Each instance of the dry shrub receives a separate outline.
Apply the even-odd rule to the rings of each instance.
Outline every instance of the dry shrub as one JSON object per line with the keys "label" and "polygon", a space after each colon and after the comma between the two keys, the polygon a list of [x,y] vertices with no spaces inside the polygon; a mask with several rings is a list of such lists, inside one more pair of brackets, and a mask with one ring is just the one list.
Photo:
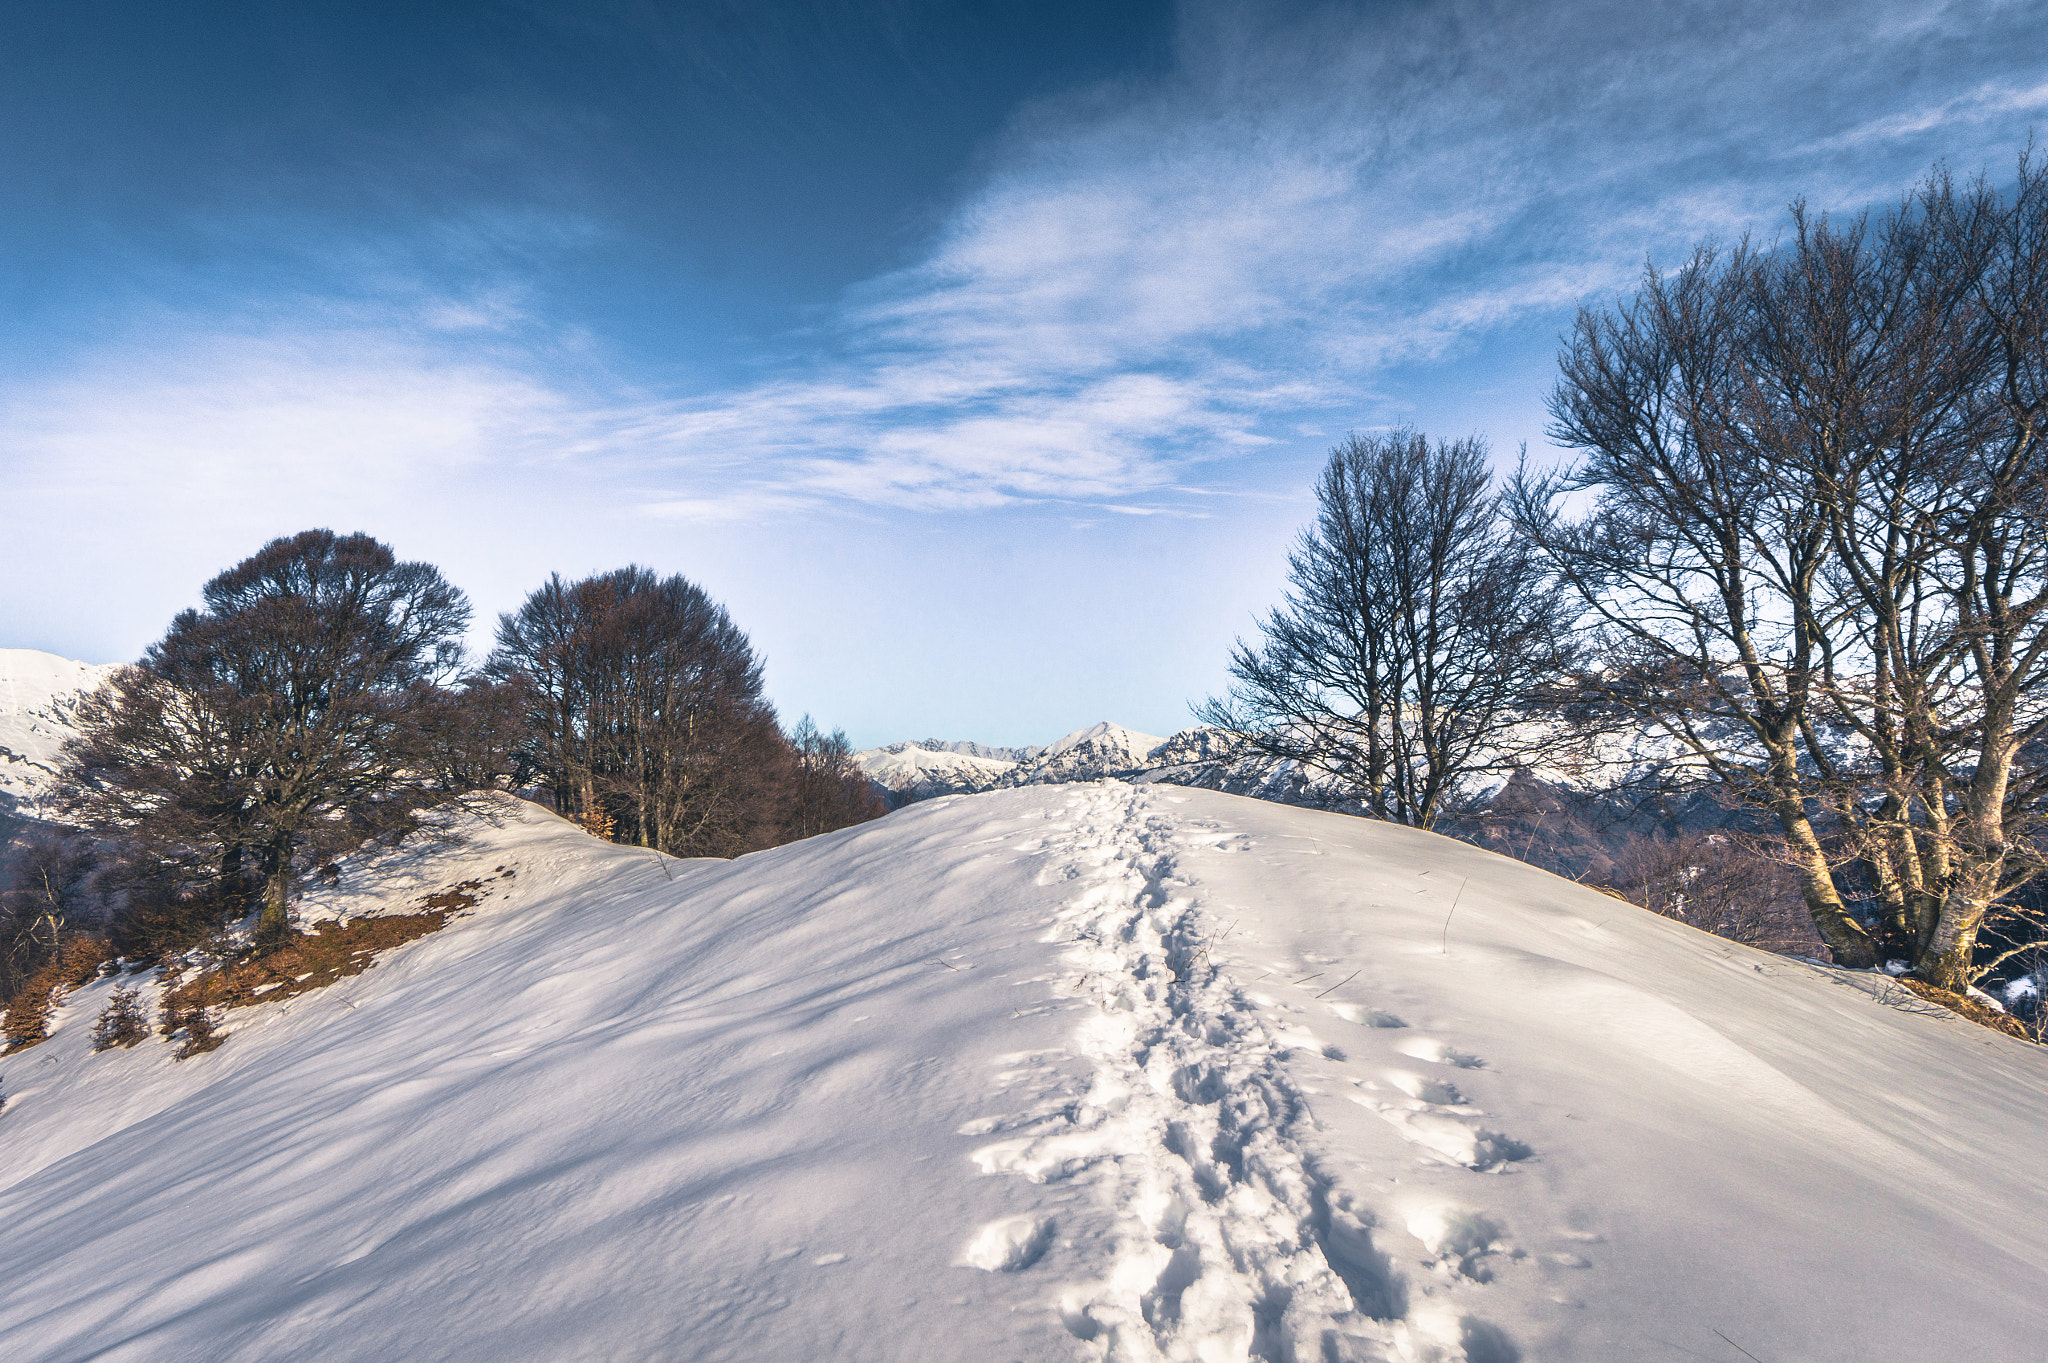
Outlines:
{"label": "dry shrub", "polygon": [[59,983],[66,991],[80,987],[96,978],[111,958],[105,943],[82,934],[70,938],[61,945],[56,962]]}
{"label": "dry shrub", "polygon": [[62,939],[54,956],[31,975],[0,1017],[0,1035],[8,1052],[19,1051],[48,1038],[49,1017],[67,992],[93,980],[109,957],[104,943],[79,933]]}
{"label": "dry shrub", "polygon": [[116,989],[95,1023],[92,1048],[97,1053],[116,1047],[131,1047],[145,1039],[149,1030],[146,1014],[140,1000],[140,989],[128,987]]}
{"label": "dry shrub", "polygon": [[1946,990],[1911,976],[1899,976],[1896,982],[1924,1000],[1941,1006],[1974,1023],[2023,1040],[2032,1041],[2036,1039],[2030,1029],[2019,1019],[1993,1009],[1976,999]]}
{"label": "dry shrub", "polygon": [[159,1030],[166,1039],[183,1039],[174,1057],[180,1060],[217,1048],[225,1039],[215,1034],[219,1018],[217,1010],[196,998],[179,996],[178,990],[166,990],[160,1007]]}
{"label": "dry shrub", "polygon": [[1730,831],[1637,837],[1615,853],[1609,882],[1596,888],[1716,935],[1767,951],[1813,956],[1822,948],[1791,873],[1761,840]]}
{"label": "dry shrub", "polygon": [[9,1053],[25,1049],[47,1038],[49,1017],[54,1005],[56,982],[51,965],[46,965],[33,973],[0,1016],[0,1039],[5,1039],[4,1051]]}

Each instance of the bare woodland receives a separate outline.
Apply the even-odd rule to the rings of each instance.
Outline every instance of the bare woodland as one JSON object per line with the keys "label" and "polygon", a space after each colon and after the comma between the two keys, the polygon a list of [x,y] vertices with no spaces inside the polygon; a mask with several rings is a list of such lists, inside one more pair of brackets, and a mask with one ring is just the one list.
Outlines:
{"label": "bare woodland", "polygon": [[1364,813],[1514,846],[1497,831],[1527,775],[1597,767],[1602,742],[1628,732],[1662,741],[1657,794],[1709,792],[1733,813],[1715,845],[1675,825],[1602,858],[1615,889],[1656,908],[1662,861],[1740,894],[1662,893],[1741,937],[1779,937],[1736,901],[1790,883],[1835,962],[1865,969],[1895,960],[1932,985],[1960,994],[2013,956],[2040,957],[2043,933],[2029,888],[2039,879],[2048,714],[2048,170],[2024,158],[2010,193],[1934,173],[1891,212],[1836,222],[1796,206],[1782,244],[1705,245],[1671,275],[1650,269],[1633,298],[1582,310],[1561,352],[1551,436],[1580,458],[1549,473],[1525,468],[1497,494],[1477,442],[1433,443],[1414,431],[1350,439],[1333,451],[1318,490],[1319,513],[1290,558],[1290,598],[1233,657],[1234,692],[1200,711],[1250,749],[1329,775]]}
{"label": "bare woodland", "polygon": [[[1552,866],[1722,935],[1866,969],[1897,961],[1926,983],[1959,994],[2015,961],[2048,958],[2039,903],[2048,762],[2048,170],[2024,157],[2008,191],[1935,172],[1889,212],[1836,221],[1795,206],[1783,241],[1700,246],[1676,271],[1649,270],[1632,296],[1581,311],[1563,343],[1550,433],[1574,458],[1495,483],[1483,440],[1442,441],[1409,429],[1350,437],[1334,449],[1316,489],[1318,512],[1292,549],[1288,597],[1232,655],[1233,690],[1196,711],[1245,752],[1310,773],[1342,808],[1474,840]],[[728,856],[846,826],[883,812],[842,734],[779,722],[748,636],[698,585],[637,567],[542,585],[500,623],[490,657],[465,671],[457,644],[470,608],[430,565],[401,562],[375,540],[318,530],[279,540],[214,580],[150,651],[83,708],[62,791],[71,819],[92,838],[50,836],[29,852],[0,906],[0,996],[59,958],[65,933],[91,928],[123,955],[149,960],[254,915],[260,943],[284,939],[295,882],[349,845],[410,830],[424,808],[477,790],[521,789],[600,836],[680,856]]]}
{"label": "bare woodland", "polygon": [[470,607],[430,564],[402,562],[373,538],[317,530],[278,540],[206,584],[203,607],[179,614],[161,640],[81,706],[57,796],[74,831],[48,830],[21,848],[11,889],[0,895],[0,1000],[43,987],[88,938],[132,962],[164,960],[195,948],[238,951],[229,930],[253,917],[252,949],[269,952],[295,939],[290,907],[301,880],[363,842],[416,834],[424,812],[482,791],[515,789],[537,797],[598,835],[682,855],[728,856],[860,822],[883,812],[841,734],[824,735],[806,718],[786,736],[762,693],[761,666],[743,632],[693,583],[632,567],[571,584],[554,577],[499,626],[499,646],[480,669],[464,671],[460,641]]}

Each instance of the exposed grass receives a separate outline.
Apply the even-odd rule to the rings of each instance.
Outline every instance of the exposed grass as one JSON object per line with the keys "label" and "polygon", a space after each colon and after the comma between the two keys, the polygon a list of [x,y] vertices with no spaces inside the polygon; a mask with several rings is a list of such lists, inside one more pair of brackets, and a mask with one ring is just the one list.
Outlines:
{"label": "exposed grass", "polygon": [[2018,1019],[1989,1007],[1978,1000],[1942,989],[1910,976],[1899,976],[1896,982],[1922,999],[1945,1008],[1970,1021],[2032,1043],[2035,1039],[2031,1030]]}
{"label": "exposed grass", "polygon": [[229,1010],[288,999],[364,972],[380,954],[436,931],[474,907],[489,893],[482,881],[468,880],[419,900],[413,913],[359,917],[343,923],[327,923],[309,932],[295,932],[276,947],[226,960],[187,979],[167,975],[158,1029],[166,1038],[180,1039],[179,1060],[217,1048],[225,1040],[216,1032],[222,1014]]}

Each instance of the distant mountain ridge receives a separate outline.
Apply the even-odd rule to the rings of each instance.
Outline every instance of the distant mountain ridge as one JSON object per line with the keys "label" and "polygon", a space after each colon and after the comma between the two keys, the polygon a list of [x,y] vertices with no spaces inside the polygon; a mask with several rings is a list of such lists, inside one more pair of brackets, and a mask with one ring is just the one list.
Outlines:
{"label": "distant mountain ridge", "polygon": [[1011,762],[1027,761],[1046,751],[1045,746],[1011,747],[985,745],[968,741],[948,741],[931,738],[916,740],[903,740],[870,751],[894,755],[914,750],[942,753],[952,753]]}
{"label": "distant mountain ridge", "polygon": [[1039,747],[1001,748],[969,742],[930,739],[899,742],[855,754],[855,761],[891,808],[940,796],[1039,784],[1092,781],[1109,776],[1140,783],[1185,785],[1296,804],[1322,806],[1341,802],[1320,789],[1328,780],[1297,769],[1297,764],[1243,751],[1221,730],[1196,726],[1164,739],[1103,720]]}

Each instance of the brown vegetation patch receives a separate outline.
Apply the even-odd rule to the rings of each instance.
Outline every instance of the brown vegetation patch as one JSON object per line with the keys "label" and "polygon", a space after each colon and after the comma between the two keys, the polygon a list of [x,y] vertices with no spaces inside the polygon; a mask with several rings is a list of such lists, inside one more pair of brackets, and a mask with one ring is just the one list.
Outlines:
{"label": "brown vegetation patch", "polygon": [[1987,1006],[1979,1000],[1943,989],[1911,976],[1899,976],[1896,982],[1922,999],[1945,1008],[1971,1022],[2023,1040],[2035,1041],[2033,1033],[2018,1019]]}
{"label": "brown vegetation patch", "polygon": [[420,902],[420,907],[429,911],[452,912],[474,907],[479,901],[479,893],[484,890],[483,881],[469,880],[457,884],[446,891],[424,897]]}
{"label": "brown vegetation patch", "polygon": [[232,1008],[288,998],[362,972],[370,966],[377,954],[440,929],[451,915],[443,910],[423,913],[356,918],[345,925],[327,924],[312,933],[295,933],[274,950],[210,969],[177,985],[164,995],[166,1006],[174,1001],[196,1003],[209,1007]]}
{"label": "brown vegetation patch", "polygon": [[[183,982],[174,973],[165,979],[158,1029],[165,1038],[183,1038],[176,1057],[182,1059],[214,1049],[225,1039],[216,1033],[221,1014],[227,1010],[291,998],[367,970],[379,954],[433,932],[474,907],[490,894],[485,884],[498,875],[464,881],[418,900],[414,913],[355,918],[344,923],[329,923],[311,932],[290,934],[280,945],[208,969]],[[508,866],[496,870],[509,878],[514,873]]]}
{"label": "brown vegetation patch", "polygon": [[109,956],[104,942],[79,934],[63,938],[55,955],[31,976],[0,1017],[0,1038],[5,1040],[4,1052],[16,1052],[47,1039],[49,1016],[65,994],[94,979]]}
{"label": "brown vegetation patch", "polygon": [[278,948],[214,967],[182,982],[171,976],[162,999],[159,1029],[166,1038],[184,1037],[177,1056],[181,1059],[216,1048],[225,1039],[215,1034],[220,1014],[226,1010],[286,999],[368,970],[379,954],[441,929],[457,912],[478,902],[459,888],[426,898],[423,903],[436,906],[425,912],[357,918],[344,924],[329,923],[310,933],[294,933]]}

